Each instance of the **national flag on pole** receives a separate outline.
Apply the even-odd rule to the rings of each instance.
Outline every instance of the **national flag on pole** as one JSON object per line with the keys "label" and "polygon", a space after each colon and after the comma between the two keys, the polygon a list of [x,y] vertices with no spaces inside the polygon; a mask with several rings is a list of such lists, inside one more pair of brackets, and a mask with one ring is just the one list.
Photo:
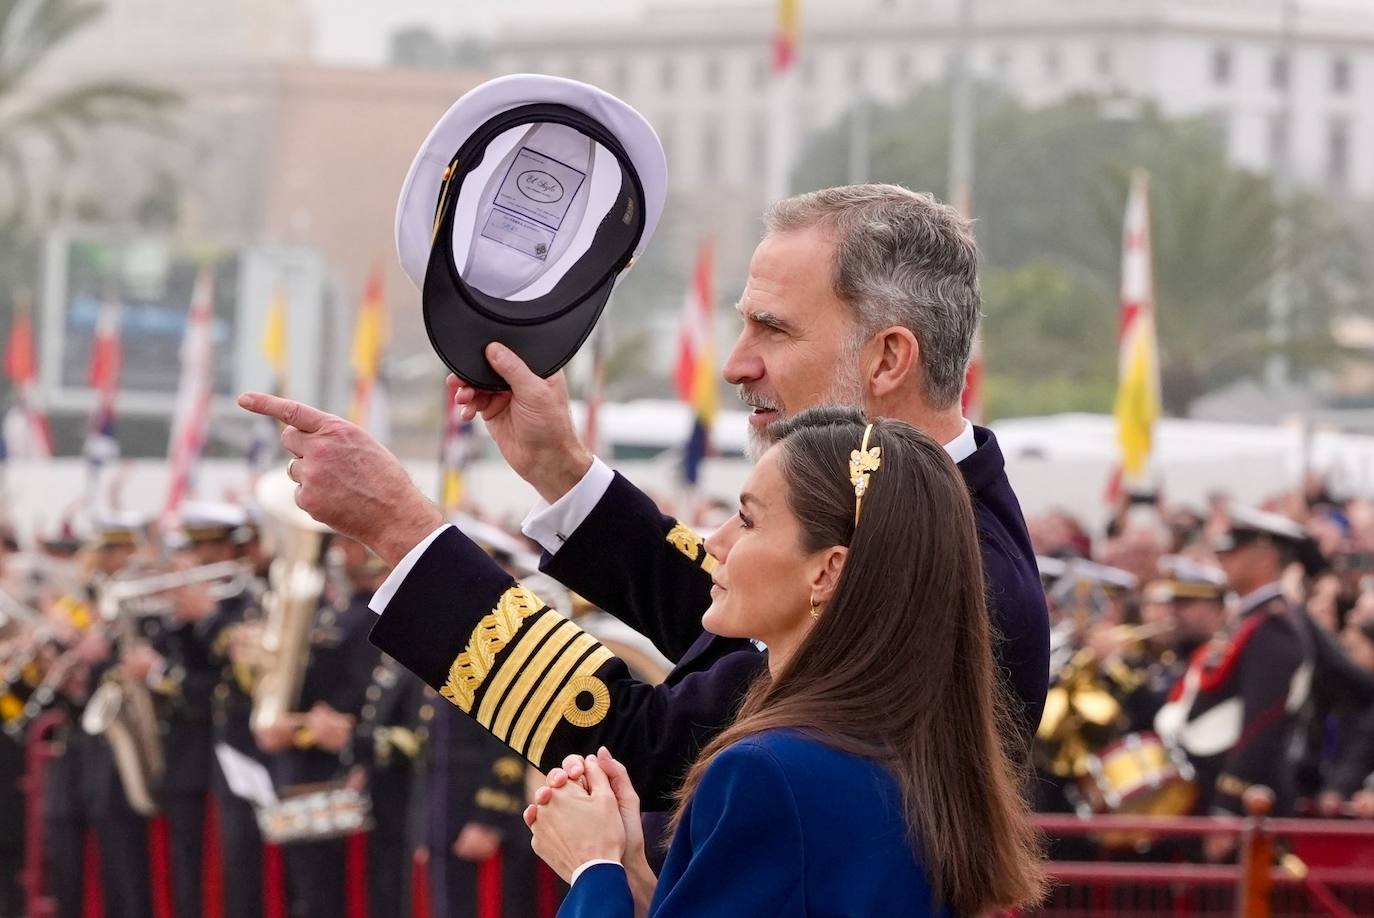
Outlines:
{"label": "national flag on pole", "polygon": [[778,0],[776,30],[774,38],[773,57],[773,72],[779,74],[788,71],[795,62],[800,38],[800,0]]}
{"label": "national flag on pole", "polygon": [[710,451],[710,432],[719,404],[715,365],[712,278],[712,245],[708,239],[699,249],[692,281],[684,301],[680,342],[675,377],[677,394],[693,408],[693,425],[684,456],[684,477],[688,484],[695,486],[698,481],[701,462]]}
{"label": "national flag on pole", "polygon": [[115,405],[122,368],[122,345],[120,329],[121,306],[117,299],[109,298],[101,305],[91,351],[88,373],[88,384],[95,391],[96,401],[88,421],[83,451],[88,465],[87,488],[87,500],[93,503],[97,497],[100,476],[106,464],[119,457],[119,445],[115,435]]}
{"label": "national flag on pole", "polygon": [[1148,192],[1148,173],[1138,168],[1132,175],[1124,228],[1119,341],[1119,376],[1114,411],[1121,454],[1120,479],[1114,486],[1147,487],[1154,425],[1161,413],[1161,401]]}
{"label": "national flag on pole", "polygon": [[207,265],[201,269],[194,285],[186,329],[180,351],[181,370],[169,441],[169,487],[162,514],[163,519],[173,518],[190,490],[195,467],[202,453],[208,434],[213,383],[213,269]]}
{"label": "national flag on pole", "polygon": [[350,416],[353,421],[368,430],[379,441],[386,442],[388,435],[388,414],[385,401],[385,386],[381,374],[383,357],[388,338],[387,316],[383,294],[383,278],[381,266],[377,265],[369,276],[354,331],[351,362],[354,375],[354,389]]}
{"label": "national flag on pole", "polygon": [[[288,344],[287,329],[287,305],[284,291],[279,286],[273,292],[260,343],[261,353],[271,372],[268,389],[274,394],[284,396],[286,389]],[[249,449],[248,460],[252,474],[259,475],[266,471],[274,460],[278,444],[277,425],[273,420],[264,416],[258,416],[255,421],[253,441]]]}
{"label": "national flag on pole", "polygon": [[14,317],[5,357],[6,373],[13,386],[13,401],[3,421],[3,437],[6,458],[23,458],[38,459],[51,457],[52,441],[47,418],[40,405],[36,394],[37,376],[37,362],[32,328],[31,303],[26,297],[16,297]]}

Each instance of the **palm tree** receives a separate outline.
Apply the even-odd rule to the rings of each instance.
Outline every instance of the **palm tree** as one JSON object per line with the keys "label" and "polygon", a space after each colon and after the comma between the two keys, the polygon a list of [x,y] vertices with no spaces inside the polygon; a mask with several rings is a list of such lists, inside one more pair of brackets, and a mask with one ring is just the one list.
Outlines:
{"label": "palm tree", "polygon": [[121,125],[155,131],[166,127],[161,116],[177,97],[171,92],[130,81],[112,79],[86,82],[42,92],[30,85],[35,71],[48,55],[101,14],[104,6],[88,0],[0,0],[0,222],[24,223],[35,195],[30,183],[30,167],[36,156],[53,153],[64,163],[75,159],[79,140],[93,130],[106,125]]}

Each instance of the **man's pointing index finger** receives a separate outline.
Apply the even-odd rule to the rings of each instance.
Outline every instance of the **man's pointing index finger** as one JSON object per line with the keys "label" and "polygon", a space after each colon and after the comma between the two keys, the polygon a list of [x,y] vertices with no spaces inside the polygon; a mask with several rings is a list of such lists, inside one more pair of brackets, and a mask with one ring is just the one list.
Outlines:
{"label": "man's pointing index finger", "polygon": [[263,393],[249,392],[241,395],[238,400],[239,406],[252,412],[274,418],[305,433],[316,433],[331,416],[318,409],[303,403]]}

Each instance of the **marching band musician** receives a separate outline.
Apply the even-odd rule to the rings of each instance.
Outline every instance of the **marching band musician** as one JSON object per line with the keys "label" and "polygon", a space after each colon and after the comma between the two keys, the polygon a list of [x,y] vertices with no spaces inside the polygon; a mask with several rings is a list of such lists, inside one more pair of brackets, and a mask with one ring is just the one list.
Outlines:
{"label": "marching band musician", "polygon": [[[223,743],[247,757],[261,757],[249,727],[252,681],[247,649],[235,637],[251,640],[241,626],[260,615],[256,605],[261,592],[250,579],[248,588],[237,594],[219,597],[212,616],[204,622],[204,637],[218,675],[211,696],[212,744]],[[221,884],[225,918],[252,918],[262,913],[262,841],[252,804],[232,793],[217,761],[211,766],[210,791],[217,804],[219,849],[222,875],[232,880]],[[199,566],[245,559],[258,535],[242,508],[228,504],[188,503],[184,516],[187,549]],[[208,589],[205,585],[192,585],[181,591],[187,602],[203,605]],[[262,571],[252,570],[252,574],[260,583]]]}
{"label": "marching band musician", "polygon": [[124,571],[142,548],[143,527],[132,520],[98,521],[82,561],[90,567],[85,595],[63,595],[54,602],[53,613],[74,635],[70,653],[77,664],[64,679],[59,704],[68,715],[57,735],[63,750],[50,766],[44,783],[46,827],[51,883],[62,916],[81,916],[85,897],[85,829],[95,831],[100,863],[100,888],[107,918],[144,916],[151,912],[147,821],[131,807],[117,772],[112,752],[104,737],[90,735],[81,727],[84,705],[105,674],[119,665],[93,602],[101,583]]}
{"label": "marching band musician", "polygon": [[1148,582],[1142,592],[1141,627],[1150,630],[1151,635],[1139,644],[1136,652],[1126,654],[1121,662],[1130,670],[1122,703],[1132,729],[1149,729],[1173,686],[1178,682],[1195,652],[1223,628],[1225,617],[1225,600],[1227,589],[1224,572],[1178,556],[1168,556],[1160,562],[1162,576]]}
{"label": "marching band musician", "polygon": [[[175,589],[170,615],[143,617],[146,641],[126,650],[121,664],[130,678],[146,681],[156,697],[165,754],[165,768],[157,799],[168,824],[171,884],[174,911],[178,918],[199,915],[203,908],[203,880],[205,817],[214,759],[213,751],[212,698],[220,676],[220,666],[211,651],[219,606],[206,585],[196,584]],[[185,505],[179,532],[168,539],[176,549],[174,568],[185,571],[224,555],[234,529],[217,505]]]}
{"label": "marching band musician", "polygon": [[[368,641],[368,632],[375,619],[367,604],[389,569],[363,546],[348,539],[335,538],[342,561],[342,571],[350,593],[333,603],[324,602],[315,620],[298,704],[305,716],[258,729],[254,736],[260,748],[270,755],[274,782],[279,789],[337,779],[353,765],[353,738],[355,723],[365,702],[365,692],[380,654]],[[291,842],[284,849],[292,916],[338,916],[344,913],[345,844],[342,839]]]}
{"label": "marching band musician", "polygon": [[[1233,508],[1226,529],[1215,537],[1212,545],[1232,591],[1241,598],[1230,627],[1198,650],[1154,722],[1158,733],[1187,752],[1199,780],[1199,811],[1240,815],[1242,794],[1253,785],[1264,785],[1275,793],[1275,812],[1286,814],[1295,802],[1288,754],[1299,711],[1309,695],[1312,668],[1308,640],[1280,583],[1286,568],[1299,559],[1308,537],[1302,527],[1277,514]],[[1234,851],[1235,838],[1219,835],[1205,840],[1209,860],[1223,860]]]}

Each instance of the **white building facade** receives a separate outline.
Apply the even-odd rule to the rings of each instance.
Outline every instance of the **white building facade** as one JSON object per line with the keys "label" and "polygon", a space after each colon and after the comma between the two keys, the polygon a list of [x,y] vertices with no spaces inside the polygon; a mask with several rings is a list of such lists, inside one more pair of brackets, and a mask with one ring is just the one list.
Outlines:
{"label": "white building facade", "polygon": [[[1234,162],[1258,170],[1270,170],[1286,152],[1294,179],[1358,199],[1374,199],[1374,3],[1300,2],[1290,30],[1286,25],[1285,0],[975,0],[970,63],[975,77],[1000,83],[1033,106],[1084,93],[1152,101],[1169,116],[1209,116],[1219,126]],[[508,27],[493,39],[492,69],[497,73],[527,71],[554,73],[600,84],[638,106],[659,130],[668,151],[671,178],[678,189],[756,208],[764,202],[764,175],[769,158],[770,62],[774,3],[715,8],[702,3],[652,9],[643,17],[613,25],[580,26],[572,21]],[[804,19],[794,119],[801,133],[828,127],[862,97],[897,102],[919,85],[944,80],[957,38],[957,0],[811,0],[802,4]]]}

